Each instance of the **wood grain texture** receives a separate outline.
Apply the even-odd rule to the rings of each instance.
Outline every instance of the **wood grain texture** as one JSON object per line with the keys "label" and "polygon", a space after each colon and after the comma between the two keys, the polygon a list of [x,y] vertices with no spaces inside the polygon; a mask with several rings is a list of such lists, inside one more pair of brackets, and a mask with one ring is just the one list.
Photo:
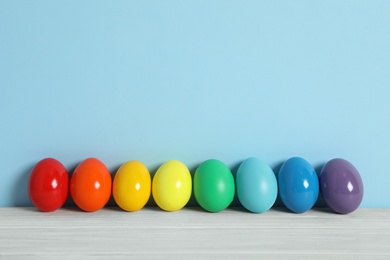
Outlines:
{"label": "wood grain texture", "polygon": [[197,259],[201,258],[226,259],[249,258],[278,259],[390,259],[390,209],[360,209],[348,215],[335,214],[323,209],[314,209],[302,214],[294,214],[281,209],[273,209],[263,214],[248,213],[239,208],[230,208],[219,213],[208,213],[199,208],[186,208],[176,212],[164,212],[157,208],[149,207],[133,213],[121,211],[117,208],[106,208],[93,213],[86,213],[74,208],[66,208],[50,213],[39,212],[34,208],[0,208],[0,257],[8,259],[65,259],[121,259],[130,257],[148,259]]}

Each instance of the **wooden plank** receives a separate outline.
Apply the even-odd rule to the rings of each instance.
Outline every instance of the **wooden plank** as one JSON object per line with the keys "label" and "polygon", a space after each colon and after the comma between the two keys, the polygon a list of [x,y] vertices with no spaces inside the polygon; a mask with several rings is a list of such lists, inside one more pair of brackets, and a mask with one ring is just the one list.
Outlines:
{"label": "wooden plank", "polygon": [[235,258],[240,257],[255,258],[259,256],[269,259],[314,259],[342,258],[347,259],[365,259],[369,257],[379,259],[390,259],[390,209],[360,209],[348,215],[334,214],[325,209],[314,209],[302,214],[292,214],[283,209],[273,209],[263,214],[253,214],[240,209],[230,208],[219,213],[208,213],[199,208],[188,208],[175,212],[164,212],[157,208],[148,207],[134,213],[121,211],[117,208],[106,208],[93,213],[82,212],[74,208],[66,208],[50,213],[40,212],[33,208],[0,208],[0,256],[16,259],[53,258],[103,258],[118,259],[130,256],[146,258]]}

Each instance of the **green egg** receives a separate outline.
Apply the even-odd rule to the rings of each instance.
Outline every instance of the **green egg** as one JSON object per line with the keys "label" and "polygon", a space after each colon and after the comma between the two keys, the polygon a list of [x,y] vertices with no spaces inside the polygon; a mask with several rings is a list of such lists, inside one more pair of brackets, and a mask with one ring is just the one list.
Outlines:
{"label": "green egg", "polygon": [[233,200],[235,192],[235,185],[233,176],[229,168],[222,162],[218,160],[214,159],[203,161],[196,170],[194,177],[194,192],[195,198],[201,207],[207,211],[212,212],[218,212],[223,210],[229,206]]}

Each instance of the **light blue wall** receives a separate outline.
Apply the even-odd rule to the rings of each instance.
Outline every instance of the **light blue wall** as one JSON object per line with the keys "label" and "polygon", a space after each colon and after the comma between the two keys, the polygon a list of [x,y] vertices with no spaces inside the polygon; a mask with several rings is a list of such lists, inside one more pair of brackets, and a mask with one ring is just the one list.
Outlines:
{"label": "light blue wall", "polygon": [[192,170],[202,161],[211,158],[220,159],[233,169],[244,159],[251,156],[261,157],[275,169],[285,160],[293,156],[304,157],[317,168],[332,158],[341,157],[351,161],[361,173],[365,186],[365,196],[361,207],[390,207],[390,177],[388,165],[390,154],[390,1],[228,1],[28,1],[2,0],[0,4],[0,166],[0,206],[15,206],[30,205],[26,186],[29,173],[36,162],[45,157],[58,158],[70,171],[86,157],[96,157],[102,160],[113,173],[124,162],[131,159],[141,160],[153,171],[166,160],[179,159]]}

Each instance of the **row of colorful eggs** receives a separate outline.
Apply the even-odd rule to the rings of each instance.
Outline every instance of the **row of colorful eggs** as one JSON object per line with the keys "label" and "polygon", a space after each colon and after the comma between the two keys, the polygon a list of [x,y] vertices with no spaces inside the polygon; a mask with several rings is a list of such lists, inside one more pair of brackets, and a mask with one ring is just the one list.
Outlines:
{"label": "row of colorful eggs", "polygon": [[235,178],[229,168],[221,161],[214,159],[207,160],[200,164],[196,170],[193,179],[188,169],[182,162],[175,160],[168,161],[161,165],[152,179],[147,167],[139,161],[128,161],[121,166],[116,173],[113,182],[108,168],[99,160],[95,158],[89,158],[81,162],[74,171],[69,182],[69,176],[67,170],[58,160],[51,158],[46,158],[37,163],[31,173],[28,185],[28,194],[33,204],[39,209],[46,212],[53,211],[63,206],[68,196],[69,191],[74,202],[80,209],[90,212],[96,211],[104,207],[112,194],[115,201],[119,207],[126,211],[137,211],[144,207],[151,195],[159,207],[166,211],[177,211],[184,207],[189,200],[193,191],[196,200],[203,209],[210,212],[219,212],[230,206],[236,192],[241,205],[249,211],[262,214],[273,206],[279,193],[281,200],[288,209],[296,213],[302,213],[313,207],[320,193],[328,206],[337,213],[347,214],[357,209],[362,201],[364,191],[362,180],[358,171],[351,163],[343,159],[333,159],[326,163],[318,176],[314,169],[305,159],[298,157],[291,158],[283,163],[277,177],[269,165],[259,158],[252,157],[243,161],[237,171]]}

